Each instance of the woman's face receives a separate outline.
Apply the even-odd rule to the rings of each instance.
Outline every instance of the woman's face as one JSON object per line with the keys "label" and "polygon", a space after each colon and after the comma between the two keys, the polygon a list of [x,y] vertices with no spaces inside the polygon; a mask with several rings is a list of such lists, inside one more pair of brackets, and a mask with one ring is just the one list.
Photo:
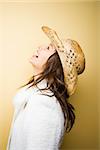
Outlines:
{"label": "woman's face", "polygon": [[56,52],[56,51],[53,45],[51,44],[47,46],[46,45],[40,46],[38,47],[36,51],[35,50],[32,56],[29,61],[30,61],[30,62],[35,70],[37,70],[37,72],[39,72],[43,71],[44,68],[47,61],[50,56]]}

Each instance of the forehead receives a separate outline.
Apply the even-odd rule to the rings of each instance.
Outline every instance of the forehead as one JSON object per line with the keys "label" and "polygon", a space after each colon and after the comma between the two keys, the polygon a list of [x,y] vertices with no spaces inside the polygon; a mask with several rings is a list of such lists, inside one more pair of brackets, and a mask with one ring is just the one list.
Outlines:
{"label": "forehead", "polygon": [[[53,44],[51,43],[47,44],[43,44],[38,47],[38,49],[43,50],[46,52],[44,53],[50,54],[54,53],[56,50]],[[40,52],[42,52],[41,50]],[[49,48],[48,49],[48,47],[49,47]]]}
{"label": "forehead", "polygon": [[38,47],[43,47],[41,48],[45,47],[43,48],[50,46],[52,48],[54,48],[54,45],[51,43],[47,43],[49,44],[42,44]]}

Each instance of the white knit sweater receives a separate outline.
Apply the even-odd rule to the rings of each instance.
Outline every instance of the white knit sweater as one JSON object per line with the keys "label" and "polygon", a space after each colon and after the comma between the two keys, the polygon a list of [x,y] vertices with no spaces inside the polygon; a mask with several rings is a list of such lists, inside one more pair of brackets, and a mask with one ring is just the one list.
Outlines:
{"label": "white knit sweater", "polygon": [[[55,96],[51,97],[44,95],[39,91],[37,87],[32,87],[28,89],[26,88],[30,85],[20,89],[16,94],[13,100],[14,104],[14,109],[15,109],[13,118],[10,132],[8,141],[7,150],[58,150],[60,147],[63,138],[64,132],[64,119],[61,107]],[[42,88],[46,87],[46,80],[44,80],[37,84],[38,88]],[[48,90],[48,94],[54,94],[49,91]]]}

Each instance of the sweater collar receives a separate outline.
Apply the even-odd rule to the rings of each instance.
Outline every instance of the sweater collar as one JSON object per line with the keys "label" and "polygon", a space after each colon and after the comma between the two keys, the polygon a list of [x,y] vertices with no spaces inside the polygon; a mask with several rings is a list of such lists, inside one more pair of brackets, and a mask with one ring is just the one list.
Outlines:
{"label": "sweater collar", "polygon": [[48,80],[44,79],[38,83],[36,83],[38,84],[32,87],[34,92],[38,92],[38,91],[43,94],[46,94],[52,96],[55,94],[51,91],[49,90],[43,90],[43,91],[40,89],[45,89],[47,86],[47,81]]}
{"label": "sweater collar", "polygon": [[[35,85],[33,86],[31,86],[31,84],[27,85],[25,89],[27,89],[27,88],[30,89],[28,91],[30,91],[31,92],[32,91],[32,93],[35,92],[39,91],[39,89],[41,90],[41,89],[43,89],[47,87],[47,80],[46,79],[44,79]],[[28,88],[29,86],[30,88]],[[30,86],[31,86],[31,87]]]}
{"label": "sweater collar", "polygon": [[47,86],[47,81],[48,80],[44,79],[43,80],[38,83],[37,83],[36,87],[40,89],[46,88]]}
{"label": "sweater collar", "polygon": [[[48,90],[41,91],[43,90],[40,89],[45,89],[47,86],[47,81],[48,80],[44,79],[38,83],[36,84],[38,85],[35,85],[29,88],[28,92],[28,96],[29,94],[33,94],[39,92],[43,94],[47,94],[51,96],[55,95],[54,94],[52,91]],[[28,84],[28,86],[29,86],[29,85]]]}

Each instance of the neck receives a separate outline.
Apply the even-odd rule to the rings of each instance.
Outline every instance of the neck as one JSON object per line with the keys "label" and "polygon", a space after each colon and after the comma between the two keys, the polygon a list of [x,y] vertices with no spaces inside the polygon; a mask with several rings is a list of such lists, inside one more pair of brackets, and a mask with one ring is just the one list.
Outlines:
{"label": "neck", "polygon": [[35,82],[38,77],[39,79],[40,74],[35,74],[34,77]]}
{"label": "neck", "polygon": [[34,77],[34,81],[35,79],[36,81],[37,77],[38,79],[41,73],[40,69],[39,71],[34,69],[33,73]]}

